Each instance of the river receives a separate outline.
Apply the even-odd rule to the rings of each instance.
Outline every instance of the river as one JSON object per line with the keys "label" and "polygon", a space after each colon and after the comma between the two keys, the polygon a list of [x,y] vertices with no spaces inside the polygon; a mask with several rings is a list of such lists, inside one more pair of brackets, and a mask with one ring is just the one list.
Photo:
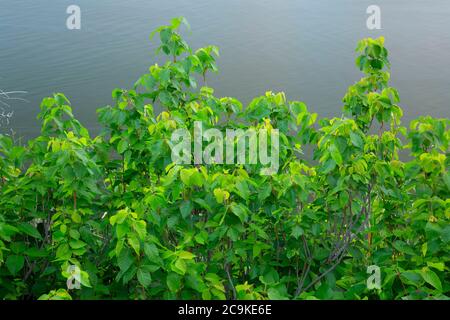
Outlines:
{"label": "river", "polygon": [[[129,88],[154,63],[163,61],[154,55],[157,39],[150,43],[149,34],[155,28],[169,22],[171,18],[182,15],[191,23],[191,31],[182,33],[193,48],[213,44],[220,47],[219,74],[209,76],[208,84],[216,89],[216,96],[234,96],[245,103],[269,90],[284,91],[289,99],[305,101],[310,109],[323,117],[340,116],[342,104],[341,100],[347,88],[362,76],[354,65],[355,48],[359,39],[384,35],[392,64],[392,85],[399,89],[404,115],[404,124],[420,115],[450,118],[450,1],[446,0],[271,0],[197,0],[193,1],[129,0],[70,0],[1,0],[0,21],[0,89],[6,91],[27,91],[14,95],[27,100],[7,100],[13,114],[8,124],[3,123],[0,132],[14,130],[17,137],[31,138],[39,134],[39,124],[36,118],[42,98],[56,92],[64,92],[71,101],[76,117],[95,134],[99,131],[95,109],[111,103],[111,90],[117,87]],[[74,4],[81,8],[81,30],[68,30],[66,26],[67,7]],[[368,30],[366,8],[373,3],[381,8],[381,30]]]}

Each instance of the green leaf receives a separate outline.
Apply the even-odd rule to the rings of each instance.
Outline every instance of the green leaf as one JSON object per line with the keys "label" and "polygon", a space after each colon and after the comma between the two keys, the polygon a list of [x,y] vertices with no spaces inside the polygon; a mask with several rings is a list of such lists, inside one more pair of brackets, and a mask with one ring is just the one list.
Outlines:
{"label": "green leaf", "polygon": [[33,247],[28,249],[23,253],[28,256],[33,258],[42,257],[46,257],[47,255],[47,251],[44,249],[40,249]]}
{"label": "green leaf", "polygon": [[331,144],[329,148],[329,151],[332,158],[338,165],[340,165],[344,162],[343,161],[342,157],[338,149],[335,144]]}
{"label": "green leaf", "polygon": [[406,243],[404,241],[398,240],[394,242],[394,248],[403,253],[405,253],[411,255],[415,255],[415,253],[413,249]]}
{"label": "green leaf", "polygon": [[24,261],[25,261],[23,256],[16,255],[12,255],[8,257],[6,261],[6,265],[11,274],[15,276],[23,267],[24,265]]}
{"label": "green leaf", "polygon": [[443,175],[443,179],[447,187],[448,191],[450,191],[450,171],[448,172],[447,172]]}
{"label": "green leaf", "polygon": [[120,140],[119,144],[118,142],[117,150],[119,154],[123,154],[128,148],[128,141],[123,139],[124,140]]}
{"label": "green leaf", "polygon": [[42,240],[42,237],[38,230],[35,227],[28,223],[21,223],[18,225],[18,229],[24,233],[35,238]]}
{"label": "green leaf", "polygon": [[128,212],[125,210],[120,210],[117,214],[111,217],[110,218],[110,224],[113,225],[117,224],[121,224],[124,222],[128,215]]}
{"label": "green leaf", "polygon": [[203,177],[201,173],[197,171],[195,171],[190,177],[190,186],[194,186],[201,187],[203,184]]}
{"label": "green leaf", "polygon": [[247,211],[249,210],[242,204],[233,202],[230,206],[231,210],[240,220],[243,224],[247,219],[248,215]]}
{"label": "green leaf", "polygon": [[336,168],[336,161],[332,160],[334,159],[329,159],[324,163],[323,168],[323,173],[326,174],[330,172]]}
{"label": "green leaf", "polygon": [[171,292],[178,292],[181,288],[181,277],[176,273],[172,273],[174,272],[170,273],[169,273],[166,280],[166,283],[168,287]]}
{"label": "green leaf", "polygon": [[198,204],[203,208],[210,212],[212,212],[212,209],[210,205],[203,199],[199,198],[196,198],[192,200],[194,201],[194,202]]}
{"label": "green leaf", "polygon": [[405,271],[401,273],[400,278],[402,281],[403,282],[408,285],[413,285],[418,288],[420,286],[423,284],[423,281],[421,276],[419,272],[413,271]]}
{"label": "green leaf", "polygon": [[424,243],[423,245],[422,243],[421,252],[422,250],[422,254],[425,258],[428,248],[428,243]]}
{"label": "green leaf", "polygon": [[138,269],[137,274],[137,278],[139,282],[143,287],[147,287],[151,284],[152,280],[151,274],[147,271],[142,269]]}
{"label": "green leaf", "polygon": [[426,267],[421,270],[421,274],[423,278],[427,283],[431,285],[435,288],[441,292],[443,290],[441,281],[435,272]]}
{"label": "green leaf", "polygon": [[18,229],[10,225],[0,222],[0,238],[1,238],[7,241],[11,241],[11,239],[10,237],[19,231]]}
{"label": "green leaf", "polygon": [[186,272],[187,267],[186,264],[185,260],[184,260],[180,258],[176,260],[172,268],[172,270],[180,274],[180,275],[184,275]]}
{"label": "green leaf", "polygon": [[118,265],[122,272],[126,272],[131,266],[134,262],[134,258],[133,257],[128,249],[124,250],[122,250],[121,253],[117,259],[117,261]]}
{"label": "green leaf", "polygon": [[81,271],[80,274],[80,281],[83,286],[87,287],[92,288],[89,278],[89,274],[85,271]]}
{"label": "green leaf", "polygon": [[121,224],[117,224],[116,229],[116,234],[118,239],[121,239],[129,233],[130,231],[129,225],[125,223]]}
{"label": "green leaf", "polygon": [[224,201],[228,199],[230,195],[228,191],[219,188],[215,188],[213,192],[217,202],[220,204],[224,203]]}
{"label": "green leaf", "polygon": [[133,248],[137,255],[141,254],[140,253],[140,241],[138,237],[134,234],[130,234],[132,235],[129,235],[127,240],[128,240],[129,245]]}
{"label": "green leaf", "polygon": [[80,240],[71,240],[69,243],[71,248],[74,249],[79,249],[86,246],[87,244],[84,242]]}
{"label": "green leaf", "polygon": [[445,266],[444,262],[432,262],[428,261],[427,264],[428,266],[436,269],[440,271],[444,271],[445,270]]}
{"label": "green leaf", "polygon": [[362,148],[364,145],[364,143],[361,137],[357,134],[351,131],[350,134],[350,138],[353,145],[359,148]]}
{"label": "green leaf", "polygon": [[287,300],[289,299],[284,291],[278,288],[270,288],[268,291],[268,296],[270,300]]}
{"label": "green leaf", "polygon": [[190,184],[190,178],[193,173],[191,170],[186,169],[182,169],[180,172],[180,176],[181,180],[185,185],[189,186]]}
{"label": "green leaf", "polygon": [[185,200],[181,203],[180,208],[180,212],[183,218],[187,218],[191,213],[193,208],[192,204],[190,200]]}
{"label": "green leaf", "polygon": [[442,240],[443,238],[444,243],[449,243],[450,241],[450,225],[447,225],[443,230],[441,234]]}
{"label": "green leaf", "polygon": [[236,193],[245,200],[248,200],[250,195],[250,190],[249,190],[247,182],[244,181],[244,180],[240,180],[242,181],[237,182],[235,186]]}
{"label": "green leaf", "polygon": [[293,228],[291,235],[296,239],[300,239],[298,238],[304,234],[304,229],[297,225]]}
{"label": "green leaf", "polygon": [[77,240],[80,238],[80,234],[77,230],[73,229],[72,228],[69,232],[70,237]]}
{"label": "green leaf", "polygon": [[195,186],[201,187],[203,184],[203,177],[201,173],[195,168],[191,169],[182,169],[180,172],[180,177],[183,183],[188,187]]}
{"label": "green leaf", "polygon": [[68,292],[64,289],[60,289],[56,290],[52,290],[49,294],[44,294],[39,297],[38,300],[72,300],[72,298]]}
{"label": "green leaf", "polygon": [[191,260],[195,258],[195,255],[192,253],[188,251],[182,251],[178,253],[178,257],[181,259],[187,260]]}
{"label": "green leaf", "polygon": [[138,221],[133,221],[133,227],[136,232],[141,240],[144,240],[146,236],[147,232],[146,227],[147,225],[145,221],[143,220],[136,220]]}
{"label": "green leaf", "polygon": [[204,244],[205,244],[208,239],[208,233],[206,231],[203,230],[194,237],[196,242],[203,245]]}
{"label": "green leaf", "polygon": [[144,252],[150,261],[157,259],[159,256],[159,252],[156,246],[152,243],[145,243],[144,246]]}
{"label": "green leaf", "polygon": [[269,271],[264,274],[264,275],[259,277],[260,281],[264,284],[267,285],[271,285],[275,284],[279,282],[279,276],[276,270],[274,269],[270,269]]}
{"label": "green leaf", "polygon": [[67,260],[71,258],[72,253],[67,243],[66,243],[59,246],[56,252],[56,257],[61,260]]}

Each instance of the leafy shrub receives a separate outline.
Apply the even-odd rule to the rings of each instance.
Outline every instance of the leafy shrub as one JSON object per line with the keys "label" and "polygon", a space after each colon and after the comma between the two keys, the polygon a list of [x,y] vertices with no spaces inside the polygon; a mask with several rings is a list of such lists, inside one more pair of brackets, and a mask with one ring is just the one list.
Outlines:
{"label": "leafy shrub", "polygon": [[[362,79],[350,87],[343,100],[343,117],[319,120],[301,101],[287,101],[283,93],[269,93],[254,99],[245,109],[236,98],[215,98],[213,89],[206,86],[208,72],[217,70],[218,48],[211,46],[192,51],[178,31],[186,20],[179,18],[155,31],[161,39],[160,51],[170,58],[163,66],[153,65],[131,90],[115,89],[112,94],[115,104],[97,110],[104,131],[94,139],[74,117],[69,101],[60,93],[43,100],[39,116],[43,132],[25,146],[16,145],[10,137],[0,135],[0,298],[5,299],[379,299],[445,299],[450,292],[449,271],[450,227],[449,120],[422,117],[412,122],[409,130],[400,126],[401,112],[397,90],[389,86],[389,61],[383,38],[362,40],[357,47],[356,65],[365,74]],[[266,176],[259,173],[260,165],[174,165],[171,160],[171,135],[177,128],[192,130],[195,121],[201,121],[206,128],[278,128],[280,137],[280,168],[277,174]],[[367,268],[372,264],[381,268],[381,289],[367,289]],[[69,270],[76,270],[80,289],[66,287],[75,275]],[[401,150],[410,150],[410,159],[405,162],[398,157]],[[302,150],[311,150],[313,156],[304,158]],[[155,116],[154,107],[162,108]]]}

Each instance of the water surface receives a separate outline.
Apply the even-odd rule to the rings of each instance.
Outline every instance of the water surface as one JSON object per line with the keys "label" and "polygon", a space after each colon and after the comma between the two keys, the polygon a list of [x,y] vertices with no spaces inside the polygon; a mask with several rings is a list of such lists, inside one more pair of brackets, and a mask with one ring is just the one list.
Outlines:
{"label": "water surface", "polygon": [[[361,76],[354,66],[354,48],[360,38],[384,35],[391,55],[392,69],[392,85],[400,90],[405,123],[420,115],[450,118],[450,0],[279,0],[197,0],[193,1],[173,0],[169,1],[155,0],[70,0],[2,0],[0,15],[0,90],[25,90],[28,102],[8,101],[14,113],[8,129],[3,125],[0,130],[14,129],[19,136],[34,137],[40,132],[36,118],[42,98],[56,92],[64,92],[71,100],[76,117],[91,130],[98,132],[96,108],[111,103],[111,90],[117,87],[129,88],[150,65],[161,60],[153,55],[157,42],[151,43],[148,38],[151,31],[176,16],[183,15],[189,20],[192,29],[184,34],[193,48],[211,44],[219,46],[222,52],[219,61],[220,73],[209,78],[208,84],[214,87],[218,96],[235,96],[245,103],[268,90],[284,91],[289,99],[305,101],[311,110],[323,116],[339,116],[341,112],[341,100],[347,88]],[[366,7],[376,3],[382,8],[382,30],[372,32],[366,28]],[[80,5],[82,12],[82,30],[71,31],[66,28],[66,8],[72,4]]]}

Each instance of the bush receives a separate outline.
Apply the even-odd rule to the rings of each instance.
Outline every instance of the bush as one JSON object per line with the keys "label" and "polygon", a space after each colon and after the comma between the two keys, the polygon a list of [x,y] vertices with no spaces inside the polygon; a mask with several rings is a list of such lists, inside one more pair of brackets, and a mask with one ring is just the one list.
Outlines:
{"label": "bush", "polygon": [[[362,79],[350,87],[343,100],[343,117],[317,120],[317,115],[309,112],[304,102],[288,102],[283,93],[268,93],[255,99],[245,108],[234,98],[217,98],[206,84],[208,72],[216,70],[217,47],[211,46],[193,52],[178,33],[185,19],[179,18],[153,32],[161,37],[160,50],[170,58],[163,66],[154,65],[136,83],[132,90],[116,89],[112,94],[115,104],[97,110],[104,131],[94,139],[74,117],[68,99],[59,93],[42,101],[39,119],[42,124],[41,135],[24,146],[16,145],[9,136],[0,135],[0,299],[366,299],[447,299],[450,291],[449,273],[450,225],[449,120],[422,117],[412,122],[409,130],[400,126],[401,112],[397,90],[389,86],[389,61],[383,38],[362,40],[357,47],[356,65],[365,74]],[[174,165],[171,159],[171,135],[177,129],[193,130],[194,121],[201,121],[205,128],[279,129],[280,170],[274,175],[262,175],[259,164]],[[367,287],[367,267],[377,265],[381,271],[381,287]],[[410,156],[406,162],[398,156],[401,150],[409,150]],[[311,157],[304,157],[302,150],[311,150]],[[156,117],[153,106],[162,110]]]}

